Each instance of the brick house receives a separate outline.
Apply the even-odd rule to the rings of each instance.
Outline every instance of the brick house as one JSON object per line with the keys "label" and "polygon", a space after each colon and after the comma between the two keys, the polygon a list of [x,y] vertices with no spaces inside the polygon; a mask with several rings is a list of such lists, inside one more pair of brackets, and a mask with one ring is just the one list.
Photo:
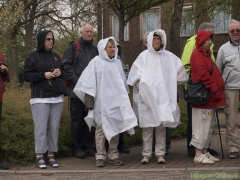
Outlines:
{"label": "brick house", "polygon": [[[146,11],[139,16],[133,19],[125,26],[124,45],[128,51],[127,55],[123,61],[128,67],[131,67],[132,63],[141,52],[145,49],[142,43],[142,37],[147,31],[151,31],[158,28],[164,29],[167,35],[167,45],[166,49],[169,50],[170,29],[171,15],[173,10],[172,7],[171,2],[169,2],[157,7],[152,8]],[[101,4],[97,4],[97,13],[98,35],[98,41],[103,38],[113,36],[118,40],[118,20],[114,14],[114,13],[104,8],[102,8]],[[227,33],[228,24],[231,18],[235,19],[238,14],[234,15],[229,15],[225,13],[219,13],[214,16],[215,33],[214,44],[214,54],[216,55],[218,50],[220,46],[229,40],[228,31]],[[195,34],[194,29],[198,29],[194,25],[194,21],[193,21],[184,26],[181,28],[180,43],[180,48],[182,53],[186,40],[190,37]],[[183,15],[193,8],[194,4],[189,0],[185,0],[183,10]]]}

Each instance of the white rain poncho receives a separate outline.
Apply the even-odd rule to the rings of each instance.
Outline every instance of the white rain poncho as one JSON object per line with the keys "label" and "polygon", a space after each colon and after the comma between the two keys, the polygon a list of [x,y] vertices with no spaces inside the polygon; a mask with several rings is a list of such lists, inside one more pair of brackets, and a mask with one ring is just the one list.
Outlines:
{"label": "white rain poncho", "polygon": [[[180,122],[180,111],[177,102],[177,85],[184,83],[188,80],[188,76],[182,64],[180,59],[169,51],[165,50],[166,44],[166,35],[164,31],[160,29],[154,31],[149,33],[147,41],[148,43],[148,49],[142,52],[137,58],[134,62],[131,68],[128,78],[127,83],[133,87],[133,98],[134,110],[139,120],[139,125],[141,128],[150,127],[158,127],[161,123],[166,127],[176,127]],[[159,51],[155,51],[153,47],[152,48],[153,36],[155,33],[161,37],[162,41],[162,47]]]}
{"label": "white rain poncho", "polygon": [[110,59],[107,54],[104,48],[105,48],[107,44],[109,39],[113,39],[116,45],[115,37],[110,37],[99,41],[98,46],[99,55],[92,59],[89,64],[85,69],[79,79],[73,91],[84,103],[84,97],[86,93],[94,97],[94,117],[97,124],[102,127],[104,133],[107,140],[110,141],[112,137],[122,132],[129,130],[138,125],[137,123],[137,119],[132,109],[128,95],[129,90],[126,82],[126,78],[122,66],[121,61],[117,58],[117,46],[116,48],[115,57]]}

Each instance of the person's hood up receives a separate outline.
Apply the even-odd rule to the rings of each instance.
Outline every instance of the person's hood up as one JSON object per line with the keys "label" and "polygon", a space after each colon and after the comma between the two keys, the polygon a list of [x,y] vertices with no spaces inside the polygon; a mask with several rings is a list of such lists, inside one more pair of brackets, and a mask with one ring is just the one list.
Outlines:
{"label": "person's hood up", "polygon": [[45,45],[44,47],[45,41],[45,39],[48,33],[51,32],[53,36],[53,45],[54,43],[54,36],[52,31],[48,30],[43,30],[39,32],[38,31],[37,38],[37,51],[42,52],[40,51],[45,51]]}
{"label": "person's hood up", "polygon": [[201,47],[201,46],[209,37],[213,36],[213,34],[207,31],[201,30],[203,31],[199,31],[197,34],[196,41],[196,47]]}
{"label": "person's hood up", "polygon": [[[99,41],[97,46],[99,53],[99,57],[102,57],[100,58],[110,61],[114,61],[112,60],[117,59],[118,50],[117,45],[117,43],[114,37],[110,37],[103,39]],[[106,51],[105,52],[105,48],[110,38],[111,39],[114,41],[115,47],[115,54],[114,58],[110,59]]]}
{"label": "person's hood up", "polygon": [[122,54],[122,49],[121,45],[117,44],[118,52],[117,56],[118,55],[120,58]]}
{"label": "person's hood up", "polygon": [[159,52],[163,51],[164,49],[165,51],[167,39],[166,38],[166,34],[164,30],[160,29],[157,29],[149,33],[147,40],[148,48],[147,48],[149,51],[156,52],[152,46],[153,38],[154,34],[156,34],[160,36],[161,38],[161,46]]}

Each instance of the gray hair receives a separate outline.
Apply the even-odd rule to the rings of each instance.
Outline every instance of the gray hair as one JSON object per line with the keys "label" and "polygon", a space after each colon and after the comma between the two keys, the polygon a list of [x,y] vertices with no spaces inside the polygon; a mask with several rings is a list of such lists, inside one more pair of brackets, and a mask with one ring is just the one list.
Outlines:
{"label": "gray hair", "polygon": [[203,22],[200,26],[199,25],[198,32],[202,30],[213,29],[214,29],[214,25],[208,22]]}
{"label": "gray hair", "polygon": [[145,47],[147,44],[147,39],[150,32],[146,32],[143,36],[143,43]]}
{"label": "gray hair", "polygon": [[84,30],[84,28],[87,24],[88,25],[92,26],[93,29],[93,26],[89,23],[85,23],[81,26],[80,31],[81,32],[85,31]]}
{"label": "gray hair", "polygon": [[234,23],[240,23],[240,22],[234,19],[230,19],[232,20],[229,22],[228,30],[229,29],[231,24]]}

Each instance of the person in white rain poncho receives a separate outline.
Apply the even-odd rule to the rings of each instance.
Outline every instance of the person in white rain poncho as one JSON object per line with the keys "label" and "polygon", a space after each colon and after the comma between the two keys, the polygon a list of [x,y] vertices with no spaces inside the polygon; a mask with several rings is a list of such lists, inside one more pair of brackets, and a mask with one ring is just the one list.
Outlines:
{"label": "person in white rain poncho", "polygon": [[[95,135],[97,152],[96,155],[96,167],[103,167],[106,158],[105,141],[105,136],[109,143],[108,157],[113,165],[123,165],[123,162],[119,158],[119,153],[117,148],[119,137],[119,133],[129,130],[136,126],[137,126],[137,120],[130,103],[128,95],[129,89],[126,83],[126,79],[121,62],[117,57],[117,44],[114,37],[108,37],[110,38],[103,39],[99,41],[98,46],[99,56],[96,56],[89,64],[83,72],[75,87],[74,92],[85,104],[86,108],[93,109],[93,112],[96,123],[96,131]],[[94,104],[90,102],[94,100]]]}
{"label": "person in white rain poncho", "polygon": [[133,87],[134,110],[139,119],[139,125],[142,129],[143,145],[143,149],[142,153],[143,157],[141,164],[148,164],[152,153],[152,146],[153,130],[155,126],[155,138],[156,136],[155,153],[159,164],[165,163],[164,154],[165,156],[165,149],[166,127],[176,127],[180,122],[180,111],[177,102],[177,85],[184,83],[188,80],[188,76],[179,58],[165,49],[166,45],[166,35],[164,30],[158,29],[149,33],[147,41],[148,48],[139,55],[132,65],[128,78],[127,83]]}

